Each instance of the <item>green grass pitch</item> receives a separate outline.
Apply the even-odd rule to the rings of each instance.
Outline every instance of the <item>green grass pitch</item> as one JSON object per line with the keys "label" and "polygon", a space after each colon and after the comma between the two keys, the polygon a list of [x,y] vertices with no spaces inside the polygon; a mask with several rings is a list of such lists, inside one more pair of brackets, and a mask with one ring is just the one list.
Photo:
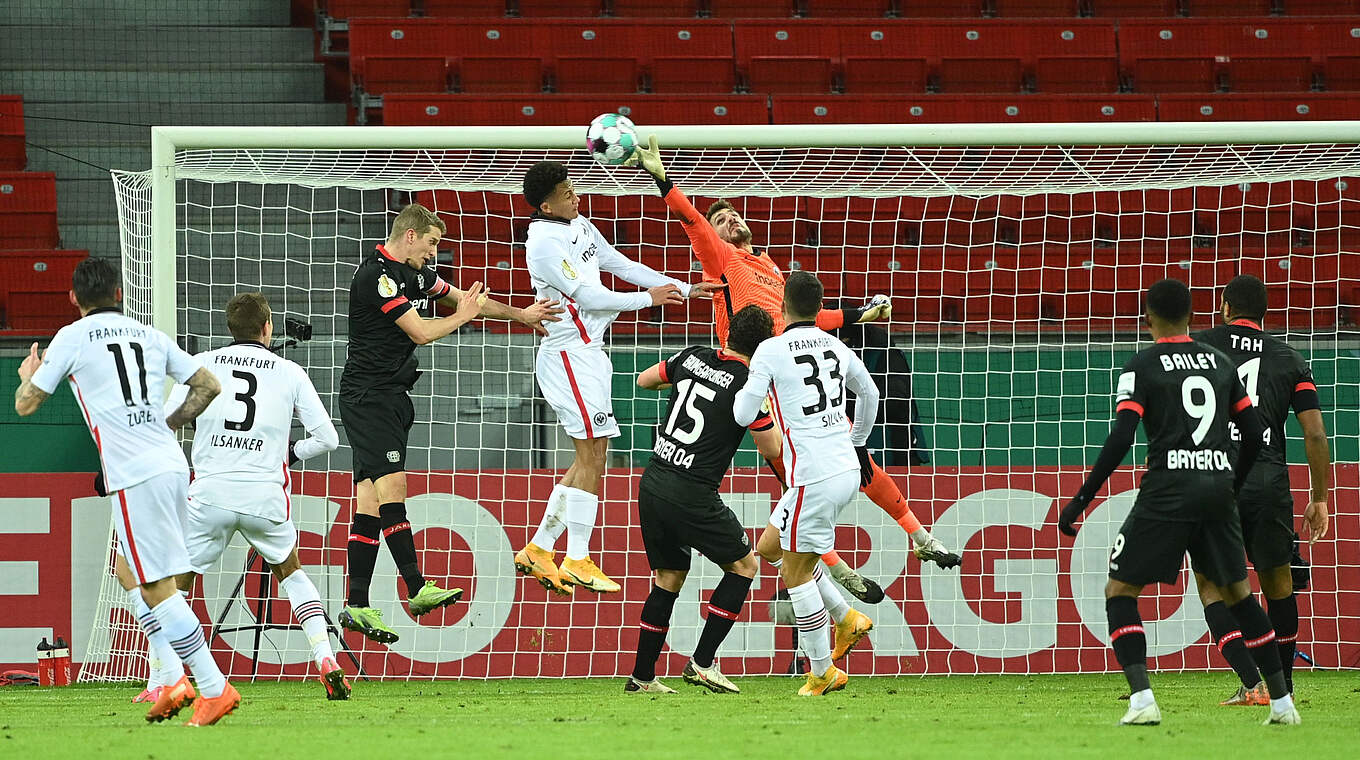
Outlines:
{"label": "green grass pitch", "polygon": [[1269,708],[1218,707],[1235,683],[1230,673],[1165,673],[1152,676],[1165,721],[1157,727],[1116,727],[1127,703],[1116,699],[1126,689],[1121,675],[951,676],[851,679],[847,690],[818,699],[796,698],[797,679],[781,677],[739,678],[742,695],[713,695],[672,678],[664,679],[681,693],[663,696],[624,694],[621,679],[400,682],[358,682],[349,702],[327,702],[318,682],[239,683],[243,706],[215,728],[183,728],[188,711],[171,723],[146,725],[145,706],[129,704],[135,688],[100,686],[59,688],[13,687],[0,689],[0,757],[33,760],[41,758],[317,758],[501,758],[748,758],[757,757],[858,759],[917,757],[1006,759],[1017,757],[1197,758],[1354,758],[1360,742],[1360,677],[1354,672],[1299,672],[1301,727],[1261,726]]}

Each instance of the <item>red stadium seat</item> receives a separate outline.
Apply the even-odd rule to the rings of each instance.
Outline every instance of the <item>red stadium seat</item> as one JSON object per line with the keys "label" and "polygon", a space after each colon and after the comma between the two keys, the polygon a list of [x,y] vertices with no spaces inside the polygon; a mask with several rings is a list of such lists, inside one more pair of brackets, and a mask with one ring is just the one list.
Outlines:
{"label": "red stadium seat", "polygon": [[0,328],[12,334],[51,334],[78,318],[79,314],[68,298],[72,274],[77,264],[90,256],[87,251],[59,250],[18,250],[0,252]]}
{"label": "red stadium seat", "polygon": [[1311,90],[1313,67],[1309,57],[1291,58],[1234,58],[1228,65],[1229,86],[1233,92],[1298,92]]}
{"label": "red stadium seat", "polygon": [[325,0],[324,6],[326,14],[332,18],[343,19],[362,17],[405,17],[411,15],[411,0]]}
{"label": "red stadium seat", "polygon": [[694,0],[611,0],[611,14],[617,17],[644,17],[675,18],[694,17],[700,4]]}
{"label": "red stadium seat", "polygon": [[601,16],[603,12],[603,3],[599,0],[517,0],[516,4],[519,15],[526,18],[541,18],[545,17],[562,18],[588,18]]}
{"label": "red stadium seat", "polygon": [[1271,15],[1274,0],[1186,0],[1186,4],[1190,17],[1265,17]]}
{"label": "red stadium seat", "polygon": [[648,124],[768,124],[768,109],[765,95],[652,95],[648,94],[594,95],[564,95],[535,93],[519,95],[427,95],[393,94],[383,99],[383,123],[389,125],[432,126],[441,125],[535,125],[586,124],[597,114],[617,111]]}
{"label": "red stadium seat", "polygon": [[1054,93],[1106,93],[1117,92],[1119,87],[1118,59],[1112,56],[1097,58],[1039,58],[1035,68],[1035,88],[1037,92]]}
{"label": "red stadium seat", "polygon": [[506,13],[506,0],[422,0],[424,15],[428,17],[504,17]]}
{"label": "red stadium seat", "polygon": [[844,88],[846,92],[857,94],[911,94],[925,92],[927,80],[928,66],[926,59],[875,58],[871,57],[846,57],[844,64]]}
{"label": "red stadium seat", "polygon": [[1156,100],[1152,97],[1124,95],[1086,96],[984,96],[962,97],[930,96],[910,97],[868,96],[799,96],[785,95],[772,98],[772,123],[925,123],[1151,121],[1157,120]]}
{"label": "red stadium seat", "polygon": [[1351,95],[1339,93],[1298,93],[1285,95],[1251,95],[1163,96],[1158,99],[1159,119],[1163,121],[1200,121],[1215,120],[1238,121],[1273,120],[1341,120],[1360,119],[1360,101]]}
{"label": "red stadium seat", "polygon": [[1050,18],[1073,17],[1080,15],[1081,0],[992,0],[996,15],[1003,18],[1031,17],[1038,18]]}
{"label": "red stadium seat", "polygon": [[22,171],[26,165],[25,127],[23,117],[23,105],[21,96],[2,95],[0,99],[0,171]]}
{"label": "red stadium seat", "polygon": [[1019,59],[993,58],[960,58],[943,60],[939,72],[939,90],[945,94],[966,93],[1015,93],[1021,91],[1023,64]]}
{"label": "red stadium seat", "polygon": [[1181,59],[1143,59],[1136,62],[1132,71],[1134,88],[1137,92],[1152,93],[1211,92],[1218,90],[1215,61],[1211,58],[1185,58]]}
{"label": "red stadium seat", "polygon": [[893,5],[890,0],[803,0],[803,14],[809,17],[819,17],[849,19],[858,18],[880,18],[889,13]]}
{"label": "red stadium seat", "polygon": [[1149,17],[1172,17],[1178,15],[1178,0],[1084,0],[1091,16],[1099,17],[1126,18]]}
{"label": "red stadium seat", "polygon": [[544,73],[542,59],[534,57],[463,57],[459,63],[458,74],[459,90],[469,93],[529,93],[541,91],[544,85]]}
{"label": "red stadium seat", "polygon": [[439,57],[413,57],[391,58],[384,56],[369,56],[365,59],[362,78],[356,78],[356,82],[370,95],[380,95],[393,92],[421,92],[434,93],[447,91],[449,76],[446,59]]}
{"label": "red stadium seat", "polygon": [[1323,66],[1323,76],[1327,90],[1338,91],[1360,91],[1360,57],[1332,56],[1326,59]]}
{"label": "red stadium seat", "polygon": [[54,173],[24,172],[0,172],[0,249],[37,248],[55,248],[58,244],[57,209],[55,177]]}
{"label": "red stadium seat", "polygon": [[741,22],[734,25],[734,35],[737,65],[744,71],[751,91],[772,93],[808,92],[827,92],[831,90],[833,65],[840,62],[840,41],[836,35],[826,34],[825,24],[817,21]]}
{"label": "red stadium seat", "polygon": [[980,0],[899,0],[899,15],[905,18],[976,18],[981,17],[984,3]]}
{"label": "red stadium seat", "polygon": [[731,57],[674,58],[658,56],[652,59],[648,75],[652,92],[665,93],[733,92],[736,88],[736,75],[734,62]]}
{"label": "red stadium seat", "polygon": [[730,22],[696,20],[679,21],[638,24],[634,35],[640,40],[638,49],[645,51],[642,62],[647,68],[651,91],[661,93],[731,92],[737,87],[733,54],[732,27]]}
{"label": "red stadium seat", "polygon": [[1284,9],[1286,14],[1292,16],[1355,16],[1360,15],[1360,0],[1283,0]]}
{"label": "red stadium seat", "polygon": [[623,93],[638,92],[640,83],[636,58],[588,58],[558,57],[554,68],[556,91],[564,93]]}
{"label": "red stadium seat", "polygon": [[791,0],[708,0],[710,14],[715,18],[734,18],[738,19],[755,18],[789,18],[793,16],[795,11],[795,3]]}

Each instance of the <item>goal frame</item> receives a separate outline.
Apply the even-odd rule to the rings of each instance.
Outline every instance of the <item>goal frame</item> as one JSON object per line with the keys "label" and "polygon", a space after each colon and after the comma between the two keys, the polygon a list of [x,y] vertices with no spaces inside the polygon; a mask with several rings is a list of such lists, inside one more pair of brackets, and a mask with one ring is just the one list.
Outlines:
{"label": "goal frame", "polygon": [[[879,146],[939,147],[944,146],[1228,145],[1333,143],[1360,144],[1360,121],[1166,122],[930,124],[807,124],[714,126],[672,125],[646,126],[642,131],[655,135],[666,148],[874,147]],[[205,149],[316,149],[320,150],[371,149],[570,149],[582,146],[583,130],[575,126],[447,127],[395,127],[372,126],[278,127],[159,126],[151,128],[151,168],[152,326],[172,336],[177,332],[175,283],[177,279],[175,238],[177,179],[175,157],[178,151]]]}

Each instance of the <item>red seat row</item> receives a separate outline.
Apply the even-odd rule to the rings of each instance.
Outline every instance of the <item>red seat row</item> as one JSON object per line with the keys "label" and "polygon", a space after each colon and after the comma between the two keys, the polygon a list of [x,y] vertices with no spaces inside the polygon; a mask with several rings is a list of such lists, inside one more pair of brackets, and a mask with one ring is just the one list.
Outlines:
{"label": "red seat row", "polygon": [[531,20],[466,21],[411,19],[357,19],[350,24],[351,73],[356,87],[373,96],[393,92],[459,92],[666,93],[753,91],[771,93],[847,93],[1107,92],[1132,89],[1143,92],[1288,91],[1360,89],[1360,22],[1336,24],[1316,19],[1262,19],[1229,24],[1182,20],[1132,21],[1119,23],[1097,20],[1027,21],[847,21],[805,20],[730,22],[711,20],[673,21],[594,20],[545,24]]}
{"label": "red seat row", "polygon": [[22,97],[15,95],[0,95],[0,171],[19,171],[25,168],[26,159],[25,132],[23,114]]}
{"label": "red seat row", "polygon": [[484,125],[488,126],[586,124],[598,113],[622,112],[641,125],[680,124],[942,123],[1275,120],[1360,120],[1360,98],[1343,93],[1307,93],[1276,95],[1103,95],[919,96],[783,95],[770,98],[763,94],[675,95],[628,94],[620,95],[476,95],[394,93],[383,98],[382,122],[388,125],[421,126]]}
{"label": "red seat row", "polygon": [[0,334],[40,335],[53,333],[79,316],[68,298],[75,266],[90,255],[85,251],[53,250],[2,250],[0,254]]}
{"label": "red seat row", "polygon": [[895,16],[945,18],[1095,16],[1099,17],[1186,16],[1223,17],[1282,15],[1299,16],[1360,14],[1360,3],[1355,0],[413,0],[323,0],[327,16],[340,19],[374,16],[407,16],[417,9],[429,17],[502,17],[511,14],[527,17],[593,17],[603,15],[623,17],[691,17],[698,15],[726,18],[790,17],[796,15],[843,18]]}
{"label": "red seat row", "polygon": [[0,172],[0,250],[26,248],[55,248],[58,243],[57,210],[55,175],[51,173],[25,172]]}

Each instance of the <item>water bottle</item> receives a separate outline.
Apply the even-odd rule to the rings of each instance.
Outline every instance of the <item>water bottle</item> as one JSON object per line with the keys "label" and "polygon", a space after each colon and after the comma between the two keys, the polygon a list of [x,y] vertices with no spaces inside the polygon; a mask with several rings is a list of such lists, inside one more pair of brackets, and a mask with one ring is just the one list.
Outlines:
{"label": "water bottle", "polygon": [[37,646],[37,667],[40,686],[52,686],[54,682],[54,649],[44,636]]}

